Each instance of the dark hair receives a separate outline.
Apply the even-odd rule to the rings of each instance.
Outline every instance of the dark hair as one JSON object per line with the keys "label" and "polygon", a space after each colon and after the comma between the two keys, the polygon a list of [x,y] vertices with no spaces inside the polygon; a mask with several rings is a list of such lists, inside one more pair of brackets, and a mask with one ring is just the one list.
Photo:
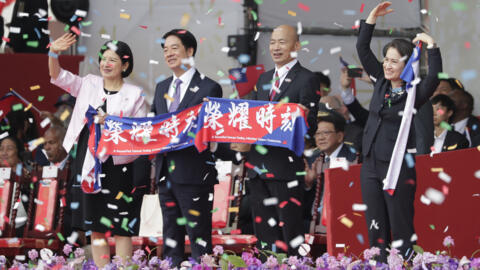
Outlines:
{"label": "dark hair", "polygon": [[432,106],[433,105],[440,104],[441,106],[446,107],[447,111],[451,111],[455,112],[455,106],[454,101],[448,96],[443,94],[439,94],[435,96],[431,99]]}
{"label": "dark hair", "polygon": [[106,51],[110,49],[113,51],[120,57],[122,64],[129,63],[128,68],[124,71],[122,71],[121,76],[122,74],[122,78],[128,77],[132,71],[134,65],[132,52],[129,46],[125,43],[121,41],[114,40],[110,40],[105,43],[101,48],[99,54],[99,59],[98,57],[99,64],[102,59],[105,52]]}
{"label": "dark hair", "polygon": [[328,87],[326,88],[330,88],[331,84],[331,80],[330,79],[327,75],[323,74],[323,72],[314,72],[314,73],[317,77],[319,82],[324,84]]}
{"label": "dark hair", "polygon": [[164,47],[165,41],[168,37],[172,35],[178,37],[187,51],[189,48],[193,48],[193,56],[195,56],[197,49],[197,42],[194,35],[192,33],[187,30],[183,29],[174,29],[164,34],[162,38],[163,39],[161,45],[163,49]]}
{"label": "dark hair", "polygon": [[324,122],[328,122],[333,124],[336,132],[344,132],[345,130],[346,121],[344,117],[343,117],[338,113],[334,111],[330,110],[326,111],[319,111],[317,119],[317,123]]}
{"label": "dark hair", "polygon": [[448,83],[452,89],[453,90],[465,90],[463,85],[458,79],[454,78],[448,78],[446,79],[440,79],[440,81],[444,81]]}
{"label": "dark hair", "polygon": [[383,49],[383,56],[385,57],[387,52],[389,48],[394,48],[398,51],[402,58],[403,57],[407,56],[407,60],[404,62],[406,63],[411,55],[415,46],[414,45],[414,44],[409,41],[402,39],[395,39],[385,45]]}
{"label": "dark hair", "polygon": [[[7,120],[7,123],[10,127],[9,134],[16,137],[19,131],[21,132],[22,138],[17,138],[23,143],[38,138],[39,136],[35,119],[33,113],[29,110],[25,112],[22,108],[22,110],[15,110],[17,111],[12,110],[8,113],[3,121]],[[24,132],[26,126],[24,125],[28,125],[26,131]]]}
{"label": "dark hair", "polygon": [[470,115],[471,114],[472,114],[474,106],[474,100],[473,96],[467,91],[465,89],[462,93],[463,98],[462,96],[463,101],[467,104],[467,109]]}

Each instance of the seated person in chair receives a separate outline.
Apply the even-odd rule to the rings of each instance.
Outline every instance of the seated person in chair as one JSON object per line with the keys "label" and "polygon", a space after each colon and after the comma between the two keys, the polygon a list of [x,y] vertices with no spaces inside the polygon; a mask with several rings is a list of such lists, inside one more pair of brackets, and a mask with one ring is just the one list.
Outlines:
{"label": "seated person in chair", "polygon": [[[314,205],[316,190],[316,179],[325,169],[332,168],[333,163],[340,163],[353,164],[357,163],[357,151],[344,143],[344,135],[346,122],[344,117],[334,111],[319,111],[317,119],[317,130],[314,136],[317,147],[309,158],[304,160],[306,173],[305,178],[305,188],[306,190],[304,200],[304,223],[308,234],[313,213],[317,209],[313,209]],[[322,208],[323,202],[323,194],[322,197],[317,199],[322,200],[318,209]],[[323,191],[323,185],[319,188]]]}
{"label": "seated person in chair", "polygon": [[455,113],[455,106],[453,100],[446,95],[440,94],[432,98],[431,102],[433,106],[434,130],[434,144],[432,148],[432,153],[437,153],[461,149],[468,148],[469,142],[466,137],[462,134],[456,131],[450,126],[450,122],[453,117]]}

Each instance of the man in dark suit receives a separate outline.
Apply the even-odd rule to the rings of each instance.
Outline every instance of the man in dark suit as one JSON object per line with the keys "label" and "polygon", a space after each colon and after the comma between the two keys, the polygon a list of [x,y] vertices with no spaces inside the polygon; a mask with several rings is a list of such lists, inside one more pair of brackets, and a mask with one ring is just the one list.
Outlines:
{"label": "man in dark suit", "polygon": [[[173,265],[178,266],[184,258],[184,238],[186,232],[191,242],[192,256],[196,259],[203,254],[212,252],[211,235],[212,225],[213,187],[217,182],[217,173],[214,160],[209,150],[199,153],[193,146],[184,149],[156,155],[156,174],[163,217],[163,255],[172,258]],[[163,35],[163,45],[165,62],[172,71],[174,75],[157,84],[152,109],[155,114],[162,114],[182,110],[200,104],[205,97],[222,97],[222,90],[219,84],[209,78],[202,75],[194,68],[192,62],[196,52],[197,44],[195,37],[188,30],[174,29]]]}
{"label": "man in dark suit", "polygon": [[322,107],[324,107],[323,111],[328,110],[332,110],[338,113],[344,118],[346,122],[344,136],[344,143],[354,148],[359,153],[361,153],[361,146],[363,135],[363,126],[358,123],[358,121],[351,119],[350,113],[348,109],[337,96],[331,95],[327,96],[323,96],[320,100],[320,106],[319,111],[322,111]]}
{"label": "man in dark suit", "polygon": [[[265,147],[269,151],[264,155],[254,150],[249,151],[248,146],[243,149],[233,149],[241,151],[247,151],[247,161],[261,170],[249,169],[248,174],[248,187],[250,191],[254,221],[255,234],[258,238],[257,247],[263,249],[272,249],[282,252],[288,250],[288,254],[297,254],[298,247],[303,241],[303,227],[298,225],[298,221],[303,219],[302,214],[303,187],[304,181],[303,177],[304,165],[302,158],[286,148],[272,147]],[[311,137],[315,133],[317,109],[319,98],[318,91],[319,83],[314,73],[302,67],[296,58],[296,53],[300,48],[300,43],[294,27],[283,25],[274,29],[270,41],[270,54],[275,64],[275,68],[262,74],[256,84],[256,90],[253,95],[253,99],[276,102],[283,101],[301,104],[309,109],[307,120],[310,128],[308,133]]]}
{"label": "man in dark suit", "polygon": [[453,126],[456,131],[466,136],[469,142],[469,147],[471,144],[471,139],[475,137],[480,135],[480,120],[476,117],[472,115],[473,110],[474,106],[474,101],[473,97],[469,92],[464,89],[459,87],[460,88],[455,88],[450,92],[449,97],[454,101],[456,110],[454,115],[452,119]]}
{"label": "man in dark suit", "polygon": [[[433,146],[432,152],[436,153],[457,150],[461,149],[468,148],[469,143],[466,137],[458,132],[452,129],[449,124],[452,117],[455,113],[455,107],[454,103],[447,95],[439,94],[432,98],[431,102],[433,106],[433,116],[435,129],[434,132],[435,140]],[[452,130],[448,130],[449,127]]]}
{"label": "man in dark suit", "polygon": [[[310,225],[312,218],[314,204],[316,192],[316,180],[320,173],[324,172],[325,169],[333,168],[332,163],[345,165],[357,163],[357,153],[355,149],[344,143],[346,124],[344,117],[335,111],[330,110],[319,111],[317,121],[317,130],[314,137],[317,148],[313,151],[312,155],[308,157],[304,160],[306,173],[305,178],[304,220],[305,233],[309,233],[311,228]],[[323,204],[323,195],[317,199],[321,200],[320,209]],[[319,188],[323,190],[323,186]],[[319,231],[324,233],[326,231]]]}

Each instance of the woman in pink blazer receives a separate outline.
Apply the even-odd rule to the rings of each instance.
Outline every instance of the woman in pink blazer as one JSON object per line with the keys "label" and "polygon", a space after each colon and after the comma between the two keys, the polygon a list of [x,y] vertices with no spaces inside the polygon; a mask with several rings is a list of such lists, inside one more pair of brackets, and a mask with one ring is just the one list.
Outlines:
{"label": "woman in pink blazer", "polygon": [[93,258],[98,267],[102,267],[109,262],[109,248],[106,237],[110,233],[115,236],[116,250],[116,255],[126,258],[132,256],[132,247],[131,238],[133,231],[128,225],[135,216],[129,196],[133,188],[132,163],[138,156],[115,156],[103,157],[102,165],[101,192],[94,194],[85,193],[82,189],[89,192],[89,186],[80,185],[80,181],[89,175],[94,164],[92,155],[88,149],[89,132],[85,119],[85,114],[89,106],[95,107],[101,116],[105,111],[105,116],[99,118],[102,124],[106,115],[133,117],[145,117],[147,112],[146,104],[140,88],[136,86],[125,83],[123,78],[127,77],[133,69],[133,55],[128,45],[120,41],[108,41],[101,49],[99,54],[100,76],[91,74],[81,77],[61,68],[57,56],[60,52],[64,51],[77,41],[73,34],[65,34],[51,44],[49,56],[49,70],[52,83],[63,89],[76,98],[76,102],[63,144],[66,151],[71,153],[73,160],[71,170],[70,206],[72,211],[72,227],[84,231],[92,231],[91,238]]}

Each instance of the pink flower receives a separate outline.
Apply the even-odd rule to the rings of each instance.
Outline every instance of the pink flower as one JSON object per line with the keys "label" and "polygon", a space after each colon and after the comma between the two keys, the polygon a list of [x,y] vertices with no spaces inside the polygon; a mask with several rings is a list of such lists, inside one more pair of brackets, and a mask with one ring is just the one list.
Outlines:
{"label": "pink flower", "polygon": [[392,248],[388,257],[387,256],[387,260],[389,267],[390,270],[399,270],[403,269],[403,261],[404,263],[402,256],[400,255],[398,250],[394,248]]}
{"label": "pink flower", "polygon": [[223,247],[219,245],[217,245],[213,248],[213,252],[215,256],[222,255],[224,252]]}
{"label": "pink flower", "polygon": [[38,250],[32,249],[29,251],[28,252],[28,257],[31,258],[29,259],[33,261],[38,258],[39,255],[37,251]]}
{"label": "pink flower", "polygon": [[72,246],[68,244],[65,244],[63,248],[63,250],[64,254],[68,256],[72,251]]}
{"label": "pink flower", "polygon": [[377,247],[370,247],[372,248],[368,249],[365,250],[363,255],[365,260],[369,260],[375,257],[376,256],[380,255],[380,249]]}
{"label": "pink flower", "polygon": [[443,241],[443,245],[446,247],[454,246],[454,241],[452,237],[450,236],[446,236]]}

